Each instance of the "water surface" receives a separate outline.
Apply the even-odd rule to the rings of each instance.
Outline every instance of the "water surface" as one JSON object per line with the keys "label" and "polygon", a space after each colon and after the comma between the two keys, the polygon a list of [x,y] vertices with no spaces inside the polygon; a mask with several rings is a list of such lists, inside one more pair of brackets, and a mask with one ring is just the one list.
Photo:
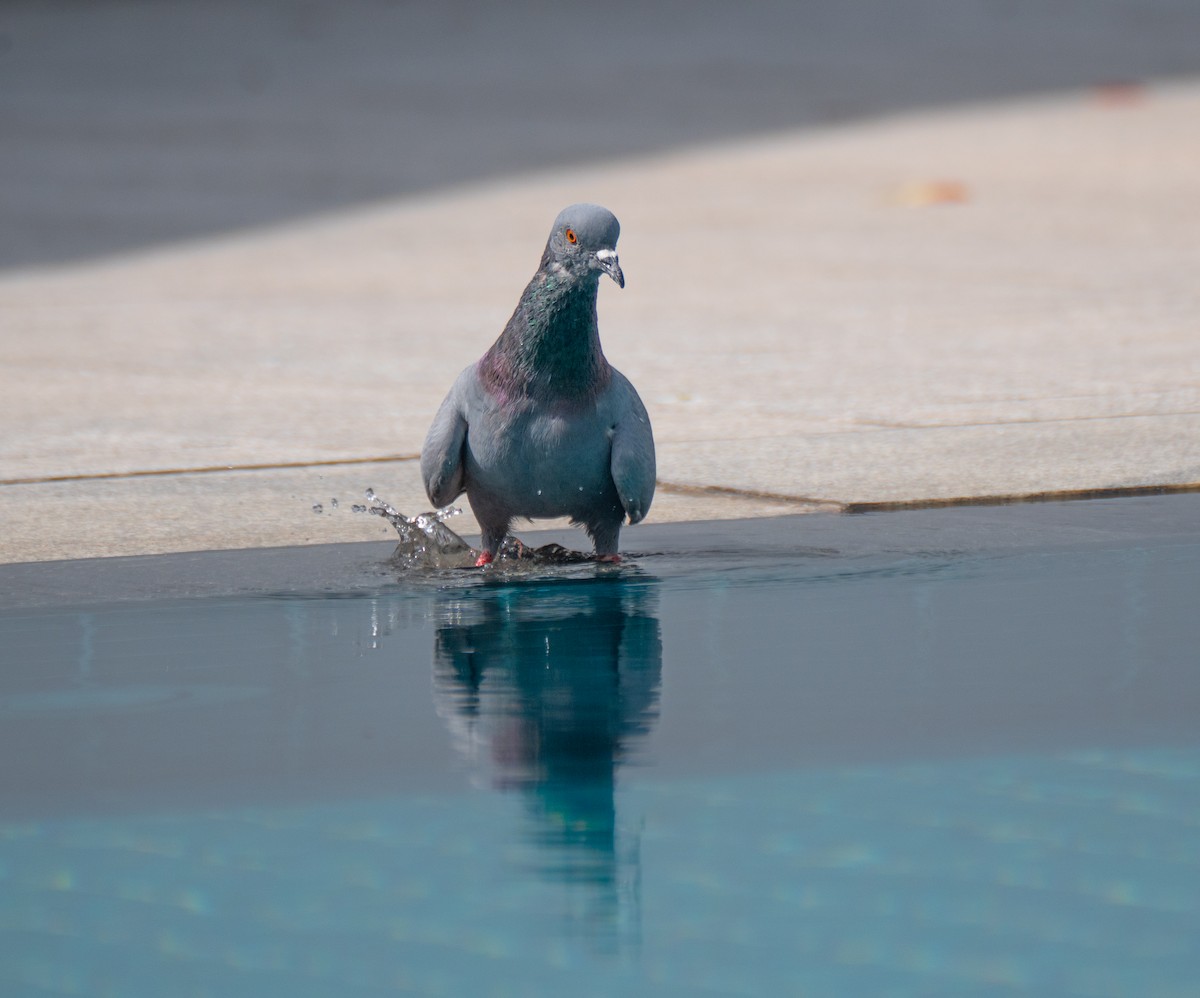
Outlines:
{"label": "water surface", "polygon": [[[398,573],[377,544],[327,551],[191,556],[0,568],[8,608],[0,612],[0,979],[5,994],[235,995],[482,994],[1186,994],[1200,976],[1193,931],[1200,912],[1200,615],[1200,503],[1184,496],[990,510],[952,510],[629,531],[636,556],[620,567],[582,565],[489,572]],[[232,565],[259,587],[237,594]],[[323,557],[330,577],[310,574]]]}

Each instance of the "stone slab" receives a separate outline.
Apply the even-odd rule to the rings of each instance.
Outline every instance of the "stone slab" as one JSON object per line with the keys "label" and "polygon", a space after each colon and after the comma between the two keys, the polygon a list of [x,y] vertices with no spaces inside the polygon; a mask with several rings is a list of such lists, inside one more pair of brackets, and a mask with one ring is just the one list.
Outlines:
{"label": "stone slab", "polygon": [[312,504],[374,486],[397,505],[423,506],[413,464],[432,413],[454,376],[494,340],[536,264],[549,222],[562,205],[579,199],[605,202],[620,216],[627,289],[601,288],[601,325],[607,356],[640,387],[660,441],[660,485],[652,520],[764,515],[815,504],[908,503],[1200,484],[1200,170],[1200,77],[1181,77],[1120,86],[1080,87],[1024,99],[911,111],[655,151],[390,197],[329,213],[72,260],[8,267],[0,280],[0,561],[18,561],[360,539],[380,525],[312,515]]}

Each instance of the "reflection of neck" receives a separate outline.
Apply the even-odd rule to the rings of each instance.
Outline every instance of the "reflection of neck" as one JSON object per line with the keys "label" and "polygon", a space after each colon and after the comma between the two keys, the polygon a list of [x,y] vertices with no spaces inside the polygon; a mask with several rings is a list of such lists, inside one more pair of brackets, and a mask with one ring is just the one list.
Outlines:
{"label": "reflection of neck", "polygon": [[[540,846],[570,850],[570,859],[563,871],[563,879],[586,879],[592,882],[612,882],[617,872],[615,785],[610,764],[607,780],[585,778],[581,781],[552,778],[529,787],[528,803],[538,824],[537,838]],[[551,858],[552,863],[563,864],[564,857]]]}

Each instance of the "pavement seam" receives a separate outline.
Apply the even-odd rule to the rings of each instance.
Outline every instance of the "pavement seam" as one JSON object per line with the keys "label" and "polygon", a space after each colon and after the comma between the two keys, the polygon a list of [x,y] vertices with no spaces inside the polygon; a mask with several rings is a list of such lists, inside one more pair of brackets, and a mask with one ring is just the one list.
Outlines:
{"label": "pavement seam", "polygon": [[900,500],[846,501],[719,486],[701,486],[659,481],[656,486],[664,493],[736,499],[752,499],[799,506],[813,506],[847,514],[939,508],[958,506],[982,506],[1178,494],[1200,492],[1200,482],[1148,485],[1099,487],[1073,490],[1052,490],[1037,492]]}
{"label": "pavement seam", "polygon": [[958,506],[979,506],[1088,500],[1178,494],[1200,492],[1200,482],[1193,483],[1102,487],[1071,490],[1053,490],[1038,492],[909,500],[853,501],[841,504],[842,511],[849,514],[906,510],[931,509]]}
{"label": "pavement seam", "polygon": [[718,486],[691,485],[657,480],[656,487],[662,492],[672,494],[702,496],[721,498],[762,500],[792,505],[819,506],[838,511],[844,511],[845,505],[842,501],[801,496],[757,490]]}
{"label": "pavement seam", "polygon": [[1117,413],[1113,414],[1026,418],[1015,418],[941,423],[912,421],[856,420],[854,425],[874,430],[933,430],[984,427],[994,427],[1116,420],[1152,419],[1168,416],[1189,416],[1200,415],[1200,410],[1191,409],[1146,413]]}
{"label": "pavement seam", "polygon": [[201,475],[219,473],[279,470],[407,462],[419,460],[419,454],[403,454],[372,457],[335,459],[311,461],[209,466],[193,468],[136,470],[123,472],[111,472],[4,479],[0,479],[0,486],[12,486],[105,480],[113,480],[154,477]]}

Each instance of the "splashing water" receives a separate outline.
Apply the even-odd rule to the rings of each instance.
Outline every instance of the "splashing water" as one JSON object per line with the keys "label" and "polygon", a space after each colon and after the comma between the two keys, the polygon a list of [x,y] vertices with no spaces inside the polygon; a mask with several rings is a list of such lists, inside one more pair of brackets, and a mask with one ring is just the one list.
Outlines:
{"label": "splashing water", "polygon": [[515,561],[528,562],[538,565],[560,565],[590,563],[596,560],[593,555],[573,550],[556,543],[551,543],[537,547],[532,547],[509,535],[502,541],[495,558],[498,563]]}
{"label": "splashing water", "polygon": [[466,567],[474,564],[476,553],[465,541],[445,524],[445,520],[461,513],[460,509],[450,506],[410,518],[401,513],[370,489],[366,489],[366,498],[372,504],[368,507],[353,506],[354,511],[365,511],[386,519],[397,532],[400,540],[392,556],[392,562],[406,569],[440,569]]}
{"label": "splashing water", "polygon": [[[468,545],[466,541],[445,524],[445,520],[462,513],[461,509],[451,506],[409,517],[400,512],[369,487],[364,493],[369,505],[353,504],[351,508],[354,513],[369,513],[387,520],[397,532],[399,541],[391,559],[393,564],[407,570],[434,569],[455,569],[475,566],[479,552]],[[594,556],[571,550],[554,543],[532,548],[510,535],[500,545],[494,566],[503,564],[515,567],[514,562],[529,565],[562,565],[594,562]]]}

